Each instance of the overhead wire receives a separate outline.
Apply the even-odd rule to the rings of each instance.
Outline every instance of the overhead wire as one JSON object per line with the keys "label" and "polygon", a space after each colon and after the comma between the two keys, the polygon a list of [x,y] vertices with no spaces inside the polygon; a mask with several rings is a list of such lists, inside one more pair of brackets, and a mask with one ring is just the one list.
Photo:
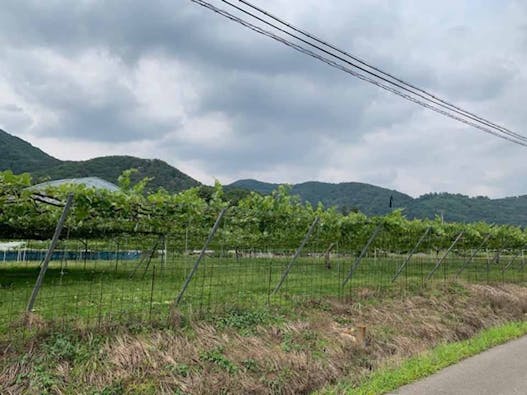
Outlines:
{"label": "overhead wire", "polygon": [[[491,127],[496,128],[513,137],[527,141],[527,137],[510,130],[505,127],[494,123],[480,116],[459,107],[429,92],[395,76],[377,67],[372,65],[356,56],[331,44],[311,33],[307,32],[288,22],[253,4],[246,0],[237,0],[241,3],[289,28],[290,29],[307,37],[359,63],[366,67],[379,73],[411,89],[421,93],[427,96],[431,99],[438,102],[454,111],[462,114],[487,125]],[[360,68],[368,73],[378,77],[375,73]],[[228,0],[221,0],[225,3],[233,6]],[[242,8],[235,7],[246,13]],[[312,46],[312,44],[302,40]],[[360,66],[353,65],[358,68]],[[419,94],[420,97],[425,97]],[[286,32],[286,34],[291,34]]]}
{"label": "overhead wire", "polygon": [[[478,129],[493,136],[507,140],[513,143],[527,147],[527,138],[521,135],[515,136],[489,125],[483,126],[475,121],[463,118],[464,115],[459,116],[437,107],[400,91],[385,83],[376,80],[347,67],[289,40],[239,17],[204,0],[189,0],[229,19],[258,33],[268,37],[300,52],[314,58],[364,81],[368,82],[414,103],[448,117]],[[410,93],[416,95],[415,91]],[[440,103],[432,103],[437,105]]]}

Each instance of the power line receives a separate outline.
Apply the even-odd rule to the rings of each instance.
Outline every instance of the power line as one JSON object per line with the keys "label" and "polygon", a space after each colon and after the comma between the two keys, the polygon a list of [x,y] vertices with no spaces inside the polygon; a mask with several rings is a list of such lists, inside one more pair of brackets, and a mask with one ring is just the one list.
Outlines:
{"label": "power line", "polygon": [[312,51],[298,44],[292,42],[270,31],[249,22],[225,10],[217,7],[203,0],[189,0],[246,27],[258,33],[273,39],[285,45],[314,58],[364,81],[368,82],[410,101],[443,115],[476,128],[484,132],[509,141],[513,143],[527,147],[526,137],[519,135],[519,137],[512,136],[495,127],[490,126],[486,127],[467,119],[464,117],[453,114],[426,102],[425,102],[398,90],[387,84],[373,79],[350,68],[338,63],[333,60]]}
{"label": "power line", "polygon": [[[527,142],[527,137],[510,130],[473,113],[463,109],[445,100],[440,98],[429,92],[380,69],[353,55],[348,52],[343,50],[312,34],[295,26],[251,3],[245,0],[237,0],[241,3],[272,19],[294,31],[303,35],[308,38],[357,62],[368,68],[377,72],[388,78],[385,78],[353,63],[345,60],[307,41],[280,28],[237,6],[226,0],[221,0],[225,3],[283,32],[328,54],[380,79],[412,93],[424,99],[432,102],[450,110],[493,128],[499,129],[500,131],[513,137]],[[389,79],[396,81],[395,83]]]}

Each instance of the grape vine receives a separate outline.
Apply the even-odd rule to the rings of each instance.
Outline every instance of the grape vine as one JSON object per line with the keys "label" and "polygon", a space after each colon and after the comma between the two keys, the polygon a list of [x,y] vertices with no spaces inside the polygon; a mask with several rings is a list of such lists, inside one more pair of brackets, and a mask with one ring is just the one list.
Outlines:
{"label": "grape vine", "polygon": [[[144,193],[145,180],[135,185],[130,184],[130,171],[123,173],[120,179],[121,191],[115,192],[78,185],[64,185],[37,191],[31,188],[31,177],[27,174],[15,175],[9,171],[0,172],[0,237],[6,239],[18,238],[45,239],[50,237],[62,210],[55,204],[48,204],[45,200],[64,201],[68,193],[74,193],[74,205],[65,225],[70,237],[101,239],[113,235],[125,233],[139,235],[147,233],[169,235],[174,238],[186,239],[190,245],[198,246],[202,243],[221,208],[229,205],[224,196],[222,186],[217,182],[209,199],[201,198],[198,187],[176,194],[171,194],[162,189],[152,193]],[[494,249],[513,249],[524,248],[527,244],[527,233],[519,227],[510,225],[493,225],[481,222],[469,224],[443,223],[437,218],[433,220],[408,220],[400,209],[382,217],[368,217],[361,213],[342,214],[333,208],[325,208],[320,204],[315,207],[290,194],[290,187],[281,186],[271,194],[263,196],[253,192],[230,207],[220,231],[222,241],[231,248],[295,248],[303,237],[307,229],[315,217],[321,218],[314,238],[323,249],[336,241],[343,248],[359,251],[378,224],[383,226],[383,245],[391,251],[403,252],[411,250],[422,234],[429,228],[430,242],[423,244],[422,248],[446,249],[458,235],[463,232],[462,242],[463,248],[477,248],[488,238],[486,247]]]}

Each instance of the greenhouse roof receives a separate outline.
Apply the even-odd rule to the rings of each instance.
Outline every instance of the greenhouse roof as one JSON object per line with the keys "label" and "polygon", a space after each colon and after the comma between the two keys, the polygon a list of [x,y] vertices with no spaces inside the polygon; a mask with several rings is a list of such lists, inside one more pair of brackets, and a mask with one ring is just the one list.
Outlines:
{"label": "greenhouse roof", "polygon": [[38,184],[33,186],[32,189],[36,189],[41,190],[50,187],[55,187],[60,186],[66,184],[81,184],[89,187],[93,187],[97,189],[103,189],[114,192],[119,190],[118,186],[112,183],[97,177],[85,177],[83,178],[76,178],[56,180],[46,182]]}

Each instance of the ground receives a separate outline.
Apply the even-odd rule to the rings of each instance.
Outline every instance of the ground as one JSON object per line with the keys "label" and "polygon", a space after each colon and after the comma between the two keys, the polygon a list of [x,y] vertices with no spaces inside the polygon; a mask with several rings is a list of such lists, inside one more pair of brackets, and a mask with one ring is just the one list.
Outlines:
{"label": "ground", "polygon": [[[306,301],[272,308],[235,309],[199,318],[174,312],[169,323],[146,327],[140,326],[101,327],[96,331],[73,327],[67,331],[40,322],[39,331],[28,336],[12,325],[10,339],[3,338],[0,348],[0,393],[74,393],[111,394],[130,393],[307,393],[315,390],[339,392],[338,383],[345,380],[347,388],[359,385],[375,370],[405,359],[440,344],[469,338],[482,329],[507,322],[524,320],[527,309],[527,289],[520,285],[475,285],[462,282],[435,283],[407,295],[393,294],[363,288],[359,299],[326,298],[313,302]],[[366,327],[366,339],[361,339],[359,326]]]}

